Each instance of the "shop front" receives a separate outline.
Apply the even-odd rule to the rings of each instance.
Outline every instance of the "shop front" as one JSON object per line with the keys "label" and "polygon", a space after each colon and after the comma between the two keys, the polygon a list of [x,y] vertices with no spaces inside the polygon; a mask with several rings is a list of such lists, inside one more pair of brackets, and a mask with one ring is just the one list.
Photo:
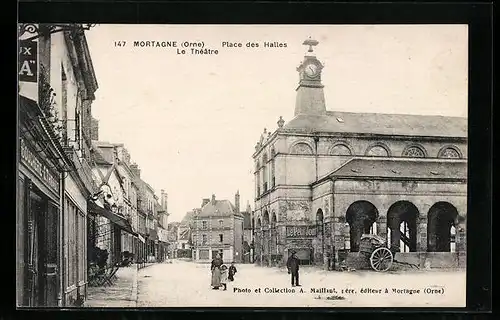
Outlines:
{"label": "shop front", "polygon": [[133,231],[131,225],[127,219],[101,206],[92,201],[88,201],[88,211],[92,226],[88,234],[89,264],[101,263],[97,260],[100,260],[108,265],[114,265],[123,261],[123,254],[121,237],[122,231],[135,237],[140,236]]}
{"label": "shop front", "polygon": [[59,306],[61,298],[60,282],[61,270],[59,255],[60,251],[59,233],[60,235],[61,189],[62,168],[64,159],[63,155],[55,156],[59,151],[56,145],[52,143],[43,119],[43,114],[35,101],[19,95],[20,117],[20,126],[17,210],[17,248],[16,263],[17,305],[22,306]]}
{"label": "shop front", "polygon": [[313,265],[315,260],[314,257],[315,250],[314,250],[317,234],[317,225],[291,225],[286,226],[286,230],[285,234],[286,240],[286,252],[283,256],[287,258],[291,255],[291,252],[295,252],[296,256],[299,260],[301,265]]}

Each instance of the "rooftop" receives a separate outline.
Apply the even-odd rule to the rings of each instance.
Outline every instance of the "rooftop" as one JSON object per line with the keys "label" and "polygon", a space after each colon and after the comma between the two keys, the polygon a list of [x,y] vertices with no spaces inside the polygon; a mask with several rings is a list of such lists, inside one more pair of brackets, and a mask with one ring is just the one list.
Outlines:
{"label": "rooftop", "polygon": [[236,209],[232,203],[228,200],[213,200],[204,205],[197,217],[221,216],[225,216],[229,217],[235,215],[241,216],[241,214],[236,212]]}
{"label": "rooftop", "polygon": [[304,133],[323,132],[329,132],[392,135],[415,136],[457,137],[467,138],[467,118],[458,117],[423,115],[395,114],[371,113],[357,113],[349,112],[327,111],[327,115],[299,115],[292,119],[283,127],[283,131],[300,132]]}
{"label": "rooftop", "polygon": [[386,178],[391,178],[395,179],[399,178],[418,179],[467,179],[467,162],[456,160],[440,161],[435,160],[427,161],[410,159],[406,160],[400,159],[396,160],[384,159],[366,159],[354,158],[346,163],[337,170],[330,174],[329,177],[363,177]]}

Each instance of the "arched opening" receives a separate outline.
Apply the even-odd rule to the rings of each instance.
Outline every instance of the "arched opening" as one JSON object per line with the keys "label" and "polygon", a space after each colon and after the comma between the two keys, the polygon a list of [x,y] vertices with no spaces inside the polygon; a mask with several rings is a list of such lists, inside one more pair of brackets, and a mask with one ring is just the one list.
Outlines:
{"label": "arched opening", "polygon": [[262,161],[262,168],[263,168],[262,172],[263,178],[262,176],[263,186],[263,192],[266,193],[269,187],[268,180],[268,157],[266,152],[263,156]]}
{"label": "arched opening", "polygon": [[453,252],[455,249],[455,235],[458,222],[460,218],[457,209],[451,204],[447,202],[437,202],[429,209],[428,216],[427,239],[427,252]]}
{"label": "arched opening", "polygon": [[417,207],[412,203],[408,201],[398,201],[390,207],[387,214],[388,238],[392,247],[399,247],[400,252],[417,252],[417,223],[419,215]]}
{"label": "arched opening", "polygon": [[370,233],[370,229],[378,217],[378,211],[374,205],[368,201],[361,200],[363,201],[356,201],[350,205],[346,212],[346,219],[349,226],[350,246],[350,252],[359,252],[359,244],[362,234],[366,234]]}

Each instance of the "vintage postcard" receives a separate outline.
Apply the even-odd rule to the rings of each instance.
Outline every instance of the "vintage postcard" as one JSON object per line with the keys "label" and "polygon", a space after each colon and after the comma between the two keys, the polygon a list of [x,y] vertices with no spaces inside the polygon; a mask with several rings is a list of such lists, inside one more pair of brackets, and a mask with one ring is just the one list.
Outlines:
{"label": "vintage postcard", "polygon": [[468,25],[245,25],[19,24],[19,122],[17,240],[17,307],[381,307],[465,307],[466,293],[467,167]]}

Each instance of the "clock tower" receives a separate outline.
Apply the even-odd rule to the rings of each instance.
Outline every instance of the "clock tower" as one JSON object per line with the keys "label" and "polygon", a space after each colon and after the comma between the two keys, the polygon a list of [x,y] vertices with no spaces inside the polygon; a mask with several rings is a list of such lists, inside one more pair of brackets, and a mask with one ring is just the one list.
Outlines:
{"label": "clock tower", "polygon": [[321,82],[321,74],[323,66],[313,53],[313,47],[318,45],[319,41],[313,40],[310,37],[303,42],[303,45],[309,46],[308,52],[306,54],[303,61],[297,69],[299,73],[300,78],[296,96],[295,115],[325,115],[326,113],[325,99],[324,95],[323,86]]}

